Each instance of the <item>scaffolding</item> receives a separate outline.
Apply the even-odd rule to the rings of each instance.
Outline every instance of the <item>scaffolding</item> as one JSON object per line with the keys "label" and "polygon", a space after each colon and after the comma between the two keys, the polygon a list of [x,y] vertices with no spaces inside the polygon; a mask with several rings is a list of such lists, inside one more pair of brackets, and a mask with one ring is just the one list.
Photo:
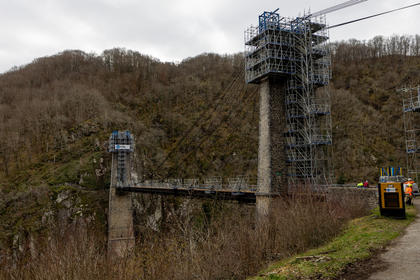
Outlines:
{"label": "scaffolding", "polygon": [[128,187],[130,186],[131,182],[129,182],[128,173],[131,171],[128,168],[129,154],[133,152],[134,148],[134,141],[132,136],[130,132],[128,131],[121,132],[117,131],[113,131],[109,139],[109,152],[114,154],[113,159],[117,161],[116,186],[117,189]]}
{"label": "scaffolding", "polygon": [[266,77],[274,78],[286,83],[285,98],[285,117],[287,124],[285,134],[285,146],[289,186],[306,184],[313,185],[325,185],[331,183],[330,155],[331,151],[329,147],[332,143],[330,94],[328,86],[331,75],[331,60],[328,45],[328,34],[325,15],[317,17],[304,16],[295,18],[282,17],[275,12],[265,12],[259,16],[259,23],[257,27],[252,26],[245,31],[245,78],[247,83],[259,84]]}
{"label": "scaffolding", "polygon": [[403,99],[403,113],[405,136],[406,151],[407,167],[406,176],[408,177],[415,178],[416,182],[419,178],[419,171],[420,137],[420,86],[415,87],[405,87],[398,90],[402,93]]}

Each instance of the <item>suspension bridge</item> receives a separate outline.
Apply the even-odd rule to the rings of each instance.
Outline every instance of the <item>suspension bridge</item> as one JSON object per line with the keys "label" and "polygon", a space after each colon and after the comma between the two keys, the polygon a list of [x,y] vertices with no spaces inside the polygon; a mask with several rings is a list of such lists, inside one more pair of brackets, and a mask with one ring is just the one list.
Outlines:
{"label": "suspension bridge", "polygon": [[[308,186],[318,189],[332,185],[331,147],[332,143],[330,94],[328,87],[331,76],[331,60],[328,45],[328,30],[337,27],[419,5],[419,3],[382,13],[331,26],[326,25],[325,14],[368,1],[366,0],[350,0],[338,5],[313,13],[308,12],[301,16],[293,18],[282,17],[277,13],[278,9],[272,12],[265,12],[259,16],[258,26],[252,26],[245,31],[245,40],[244,67],[233,76],[231,81],[224,90],[208,101],[211,105],[209,110],[203,111],[186,131],[175,143],[164,159],[151,170],[150,177],[155,177],[169,160],[177,167],[195,154],[213,135],[223,124],[245,113],[244,106],[255,99],[259,90],[259,122],[258,181],[252,185],[247,178],[243,176],[226,180],[218,178],[209,178],[200,183],[198,179],[152,180],[132,183],[131,176],[134,139],[128,131],[112,133],[109,143],[109,150],[112,154],[111,183],[109,197],[108,236],[108,248],[110,253],[121,256],[134,246],[134,235],[130,193],[134,192],[216,198],[256,203],[257,217],[265,216],[269,211],[272,197],[285,195],[296,186]],[[180,158],[173,157],[181,148],[189,151]],[[259,85],[255,89],[246,86],[246,83]],[[161,174],[161,178],[169,177]]]}

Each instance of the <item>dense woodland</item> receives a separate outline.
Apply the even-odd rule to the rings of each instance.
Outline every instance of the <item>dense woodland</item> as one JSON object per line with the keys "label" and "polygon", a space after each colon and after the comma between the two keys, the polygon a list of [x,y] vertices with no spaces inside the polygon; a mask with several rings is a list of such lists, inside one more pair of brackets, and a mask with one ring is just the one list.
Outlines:
{"label": "dense woodland", "polygon": [[[258,92],[256,86],[244,84],[243,75],[243,54],[230,55],[204,54],[183,60],[180,64],[165,63],[135,51],[120,49],[110,49],[99,55],[70,50],[48,57],[39,58],[27,65],[12,69],[0,76],[0,182],[6,187],[23,186],[30,184],[79,183],[83,169],[80,165],[91,160],[98,166],[98,158],[110,159],[106,151],[107,138],[112,130],[129,129],[135,134],[137,167],[143,179],[179,177],[192,177],[256,175],[258,135]],[[352,182],[366,178],[376,179],[379,167],[391,165],[405,166],[404,141],[400,95],[395,91],[398,87],[418,84],[420,80],[420,35],[408,36],[376,37],[368,41],[350,40],[331,44],[333,59],[332,101],[335,180],[341,182]],[[51,179],[51,172],[56,175],[69,162],[75,170],[70,176]],[[33,182],[29,179],[32,171],[39,175],[42,170],[46,175]],[[97,166],[86,168],[85,173],[93,172]],[[96,173],[92,185],[99,183]]]}

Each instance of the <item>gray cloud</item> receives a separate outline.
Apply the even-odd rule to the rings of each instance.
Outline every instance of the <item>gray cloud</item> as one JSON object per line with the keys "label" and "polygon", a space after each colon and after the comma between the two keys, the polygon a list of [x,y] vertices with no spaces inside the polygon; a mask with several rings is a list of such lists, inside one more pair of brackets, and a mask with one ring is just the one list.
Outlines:
{"label": "gray cloud", "polygon": [[[156,0],[152,1],[140,0],[12,0],[0,0],[0,24],[2,28],[0,39],[0,73],[6,71],[12,67],[31,62],[34,58],[53,54],[68,49],[80,49],[84,51],[100,53],[104,50],[115,47],[123,47],[156,57],[164,61],[176,61],[205,52],[233,53],[243,51],[243,32],[246,27],[257,22],[258,15],[265,10],[280,8],[281,15],[295,16],[307,9],[318,10],[343,2],[345,0],[294,1],[276,0],[245,1],[221,0]],[[376,35],[415,34],[420,23],[419,7],[331,30],[331,40],[342,40],[351,38],[368,39]],[[328,23],[334,24],[409,4],[415,1],[368,0],[368,2],[328,15]]]}

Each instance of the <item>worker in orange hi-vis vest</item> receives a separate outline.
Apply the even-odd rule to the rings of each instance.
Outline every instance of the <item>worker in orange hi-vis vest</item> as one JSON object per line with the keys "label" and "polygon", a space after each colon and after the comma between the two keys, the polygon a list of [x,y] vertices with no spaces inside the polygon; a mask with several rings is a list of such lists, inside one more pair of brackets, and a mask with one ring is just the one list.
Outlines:
{"label": "worker in orange hi-vis vest", "polygon": [[415,189],[416,189],[414,185],[415,183],[415,182],[412,178],[408,178],[407,181],[406,181],[403,183],[404,191],[408,186],[410,183],[412,186],[413,191],[415,191]]}
{"label": "worker in orange hi-vis vest", "polygon": [[405,188],[410,184],[414,184],[414,180],[410,178],[408,178],[407,181],[404,182],[404,188]]}
{"label": "worker in orange hi-vis vest", "polygon": [[413,194],[412,184],[408,184],[408,185],[405,190],[406,200],[406,204],[409,205],[413,205],[413,202],[412,201],[414,197]]}

